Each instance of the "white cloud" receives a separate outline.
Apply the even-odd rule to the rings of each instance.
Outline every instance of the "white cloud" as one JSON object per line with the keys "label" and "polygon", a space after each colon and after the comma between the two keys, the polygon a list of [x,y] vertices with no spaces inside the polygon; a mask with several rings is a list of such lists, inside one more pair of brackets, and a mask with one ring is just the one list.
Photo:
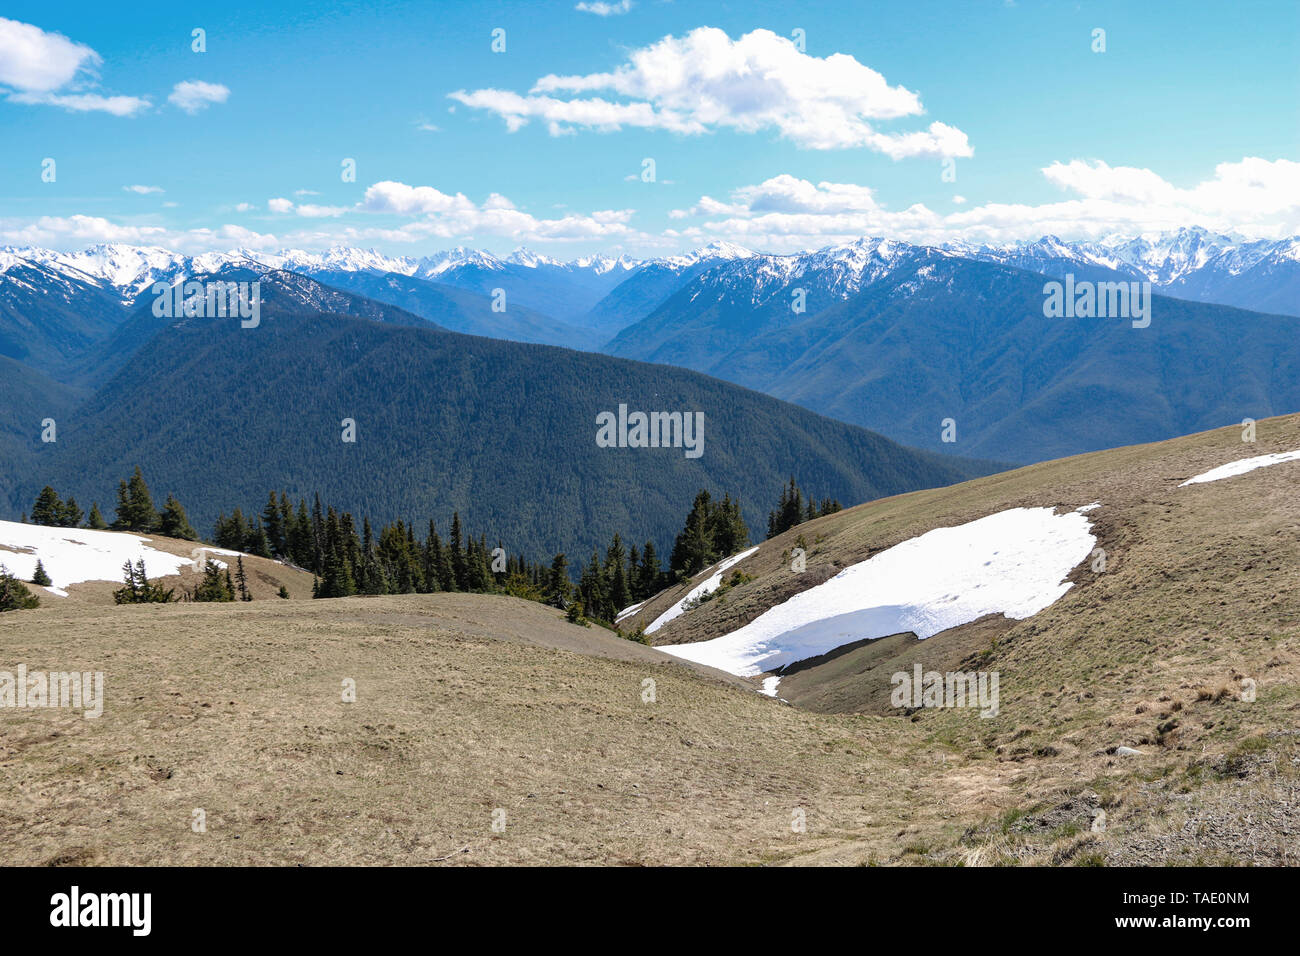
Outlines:
{"label": "white cloud", "polygon": [[507,197],[493,193],[480,206],[461,193],[451,195],[429,186],[415,186],[393,181],[372,184],[366,191],[361,207],[369,212],[417,219],[408,225],[368,234],[372,237],[393,241],[416,241],[427,238],[448,238],[488,234],[508,237],[516,241],[553,241],[599,238],[624,238],[634,234],[629,225],[634,210],[599,210],[586,215],[569,214],[556,219],[540,219],[518,208]]}
{"label": "white cloud", "polygon": [[92,93],[74,94],[46,94],[14,93],[9,96],[10,101],[32,105],[53,105],[75,112],[104,112],[117,116],[132,116],[152,105],[148,98],[129,96],[106,96]]}
{"label": "white cloud", "polygon": [[194,253],[236,247],[271,249],[279,248],[284,244],[276,236],[257,232],[229,224],[218,227],[174,230],[162,226],[120,224],[102,217],[82,215],[63,217],[40,217],[34,220],[0,219],[0,242],[20,246],[31,245],[62,249],[80,248],[97,243],[119,243],[154,246]]}
{"label": "white cloud", "polygon": [[[293,213],[304,218],[328,218],[337,217],[356,210],[357,207],[335,206],[329,206],[310,204],[297,204],[283,197],[268,199],[267,205],[270,212],[278,214],[284,214]],[[299,190],[295,194],[317,195],[313,191],[306,190]]]}
{"label": "white cloud", "polygon": [[881,235],[918,242],[941,242],[955,239],[1000,242],[1052,234],[1069,239],[1095,238],[1111,233],[1139,234],[1199,224],[1213,230],[1267,238],[1300,234],[1300,162],[1251,158],[1216,165],[1213,177],[1188,188],[1178,188],[1149,169],[1110,166],[1102,162],[1078,160],[1052,164],[1041,170],[1046,180],[1076,195],[1056,202],[1035,205],[990,203],[947,213],[937,212],[920,203],[894,211],[878,203],[869,187],[843,183],[811,182],[784,174],[732,192],[727,203],[704,195],[694,206],[669,212],[674,220],[708,219],[673,233],[693,240],[724,238],[775,251],[789,251],[849,240],[865,235]]}
{"label": "white cloud", "polygon": [[310,204],[300,204],[296,207],[296,211],[299,216],[311,218],[318,218],[337,217],[351,210],[347,207],[341,207]]}
{"label": "white cloud", "polygon": [[195,114],[215,103],[224,103],[228,98],[230,91],[225,85],[195,80],[177,82],[168,98],[169,102],[188,113]]}
{"label": "white cloud", "polygon": [[101,56],[87,45],[75,42],[60,34],[47,32],[33,25],[0,17],[0,90],[13,102],[31,105],[53,105],[75,112],[101,111],[120,116],[130,116],[150,107],[150,101],[145,97],[99,94],[85,89],[97,85],[93,71],[103,62]]}
{"label": "white cloud", "polygon": [[241,202],[235,205],[235,211],[240,212],[247,212],[252,210],[256,207],[253,204],[245,202]]}
{"label": "white cloud", "polygon": [[449,97],[465,105],[498,113],[513,132],[535,119],[545,122],[553,136],[583,128],[608,131],[629,127],[664,130],[693,135],[725,128],[747,133],[774,130],[800,147],[812,149],[867,148],[897,159],[918,156],[971,156],[974,152],[962,130],[934,121],[926,129],[900,133],[879,131],[873,124],[924,113],[918,94],[899,86],[890,86],[882,75],[843,53],[819,58],[802,53],[791,40],[767,30],[755,30],[734,41],[721,29],[701,27],[680,38],[670,36],[632,52],[627,62],[611,72],[569,76],[541,76],[527,95],[496,89],[452,92]]}
{"label": "white cloud", "polygon": [[0,17],[0,85],[34,93],[48,93],[68,85],[81,73],[99,65],[103,60],[92,48],[56,33],[48,33],[33,25]]}
{"label": "white cloud", "polygon": [[624,14],[630,11],[633,5],[632,0],[621,0],[615,3],[609,3],[602,0],[594,0],[594,2],[579,2],[575,7],[575,11],[591,13],[603,17]]}
{"label": "white cloud", "polygon": [[161,187],[141,185],[130,185],[122,187],[124,191],[131,192],[136,194],[143,195],[159,193],[165,192]]}

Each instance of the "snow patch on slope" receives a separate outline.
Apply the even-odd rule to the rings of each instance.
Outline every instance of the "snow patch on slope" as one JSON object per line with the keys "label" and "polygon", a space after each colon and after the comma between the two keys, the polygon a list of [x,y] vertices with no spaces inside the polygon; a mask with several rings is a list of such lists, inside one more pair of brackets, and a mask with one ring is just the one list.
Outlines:
{"label": "snow patch on slope", "polygon": [[1257,469],[1293,460],[1300,460],[1300,450],[1290,452],[1272,454],[1243,459],[1223,465],[1193,477],[1181,483],[1179,487],[1195,484],[1211,482],[1244,474]]}
{"label": "snow patch on slope", "polygon": [[[791,597],[736,631],[708,641],[659,647],[666,653],[742,676],[756,676],[856,641],[912,631],[921,640],[995,612],[1013,619],[1026,619],[1051,605],[1073,586],[1064,577],[1090,554],[1096,542],[1089,519],[1080,510],[1057,515],[1052,508],[1013,508],[955,527],[937,528],[847,568],[828,581]],[[774,696],[777,682],[764,681],[764,691]]]}
{"label": "snow patch on slope", "polygon": [[704,594],[716,590],[721,584],[723,573],[758,550],[756,546],[724,560],[701,573],[709,575],[705,580],[690,590],[684,598],[662,614],[645,630],[647,634],[654,632],[685,612],[687,605]]}
{"label": "snow patch on slope", "polygon": [[[125,532],[53,527],[0,521],[0,561],[12,575],[24,581],[31,581],[38,559],[53,582],[44,590],[61,597],[67,597],[67,586],[88,581],[121,581],[123,563],[144,560],[147,575],[151,578],[177,574],[181,568],[193,566],[191,559],[163,552],[148,546],[150,539]],[[208,547],[209,552],[231,554],[237,553]]]}

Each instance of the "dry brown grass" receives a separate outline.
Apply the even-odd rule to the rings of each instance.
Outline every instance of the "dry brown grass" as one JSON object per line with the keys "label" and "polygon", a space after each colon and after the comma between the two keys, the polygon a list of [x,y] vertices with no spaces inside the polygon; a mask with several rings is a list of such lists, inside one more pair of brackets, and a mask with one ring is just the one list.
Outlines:
{"label": "dry brown grass", "polygon": [[[755,578],[665,628],[664,640],[698,640],[724,632],[845,565],[921,532],[1018,505],[1079,506],[1099,499],[1095,527],[1109,560],[1105,574],[1077,569],[1070,593],[1033,619],[1005,624],[972,661],[1001,673],[1001,714],[984,721],[972,710],[920,711],[911,718],[797,710],[598,630],[570,627],[553,610],[505,597],[455,595],[116,608],[83,600],[0,616],[0,665],[105,671],[108,702],[97,722],[58,711],[0,711],[0,835],[9,863],[802,863],[931,865],[1141,863],[1294,863],[1300,822],[1300,612],[1300,525],[1296,462],[1211,484],[1177,488],[1184,478],[1237,458],[1300,447],[1300,416],[1260,422],[1258,445],[1242,446],[1238,428],[1050,463],[946,489],[888,499],[814,522],[765,545],[744,567]],[[811,544],[807,576],[789,574],[783,557],[799,533]],[[208,833],[191,832],[191,810],[207,810]],[[357,680],[358,702],[341,701],[342,678]],[[642,625],[675,598],[665,594],[643,611]],[[656,681],[657,702],[641,702],[644,679]],[[506,831],[492,832],[493,810],[506,811]],[[796,810],[805,813],[806,833],[791,830]],[[1117,756],[1117,745],[1136,747],[1142,756]]]}

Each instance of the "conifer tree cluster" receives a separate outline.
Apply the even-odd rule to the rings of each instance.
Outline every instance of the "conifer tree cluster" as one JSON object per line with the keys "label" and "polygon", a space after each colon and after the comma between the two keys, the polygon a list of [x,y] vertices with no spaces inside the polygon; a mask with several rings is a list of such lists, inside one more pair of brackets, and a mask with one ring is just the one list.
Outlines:
{"label": "conifer tree cluster", "polygon": [[235,586],[228,567],[223,570],[213,561],[209,560],[204,566],[202,578],[193,586],[185,591],[186,600],[196,602],[233,602],[236,598]]}
{"label": "conifer tree cluster", "polygon": [[613,625],[620,611],[651,597],[670,583],[669,576],[660,569],[656,550],[651,540],[640,550],[634,545],[629,549],[625,548],[621,535],[615,533],[602,561],[598,550],[594,550],[590,559],[584,567],[573,595],[582,608],[578,614],[609,626]]}
{"label": "conifer tree cluster", "polygon": [[677,535],[670,557],[670,570],[680,579],[691,577],[710,565],[743,549],[749,544],[749,531],[741,515],[739,502],[726,495],[722,501],[715,501],[707,490],[701,490],[696,496],[682,531]]}
{"label": "conifer tree cluster", "polygon": [[85,528],[97,530],[107,529],[156,534],[188,540],[198,540],[198,535],[189,522],[184,508],[173,494],[168,496],[161,512],[155,507],[152,496],[138,465],[130,479],[119,482],[115,520],[110,526],[104,519],[97,503],[93,503],[88,518],[70,495],[64,502],[51,486],[43,488],[33,505],[30,515],[23,518],[37,525],[64,527],[79,527],[85,518]]}
{"label": "conifer tree cluster", "polygon": [[[507,553],[500,542],[491,547],[485,535],[466,535],[458,513],[454,514],[445,540],[431,519],[423,536],[417,534],[414,525],[400,519],[375,530],[367,516],[358,521],[350,512],[323,505],[317,494],[310,510],[304,498],[294,508],[286,492],[271,492],[261,513],[249,518],[239,509],[217,518],[212,541],[218,546],[287,562],[315,575],[314,597],[328,598],[362,594],[425,593],[436,591],[501,592],[540,601],[553,594],[553,568]],[[496,547],[505,554],[502,560],[493,559]]]}
{"label": "conifer tree cluster", "polygon": [[805,504],[803,492],[796,484],[795,479],[791,477],[787,486],[783,490],[777,508],[769,513],[767,538],[772,538],[801,523],[842,510],[842,506],[837,500],[826,498],[819,504],[813,496],[809,496]]}
{"label": "conifer tree cluster", "polygon": [[55,527],[77,527],[83,519],[83,513],[72,496],[65,501],[61,500],[53,488],[47,485],[42,489],[33,505],[29,520],[34,524]]}
{"label": "conifer tree cluster", "polygon": [[124,586],[113,593],[115,604],[156,603],[167,603],[173,601],[174,589],[166,589],[148,580],[143,559],[139,559],[134,566],[129,560],[123,566]]}
{"label": "conifer tree cluster", "polygon": [[[728,494],[718,501],[704,488],[697,493],[671,551],[668,569],[663,569],[653,540],[628,548],[617,532],[602,556],[596,548],[574,584],[566,554],[556,554],[548,566],[502,550],[505,558],[496,558],[485,535],[465,534],[459,513],[453,514],[445,540],[431,519],[422,538],[411,524],[398,519],[375,530],[366,516],[359,524],[350,512],[323,506],[318,493],[310,509],[302,497],[295,507],[285,491],[271,492],[261,512],[220,514],[211,537],[216,546],[287,563],[314,574],[313,597],[448,591],[505,593],[566,609],[571,620],[591,620],[613,627],[619,612],[749,546],[750,536],[738,502]],[[180,502],[171,494],[159,512],[138,466],[130,479],[119,482],[114,529],[199,540]],[[803,522],[842,510],[838,500],[806,498],[792,476],[768,520],[768,538]],[[188,601],[251,601],[243,561],[238,558],[235,575],[209,561],[201,580],[183,594]],[[38,497],[30,515],[34,523],[71,527],[80,524],[83,514],[71,497],[64,501],[47,485]],[[119,604],[172,600],[172,594],[149,582],[140,563],[124,567],[124,586],[114,595]],[[20,595],[21,583],[0,575],[6,601],[27,600]],[[86,527],[106,528],[97,504],[93,504]]]}

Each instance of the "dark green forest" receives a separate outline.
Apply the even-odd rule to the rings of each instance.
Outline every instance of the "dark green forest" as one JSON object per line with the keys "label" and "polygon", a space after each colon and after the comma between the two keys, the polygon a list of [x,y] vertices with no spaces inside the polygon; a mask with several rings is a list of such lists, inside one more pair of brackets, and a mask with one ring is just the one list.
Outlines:
{"label": "dark green forest", "polygon": [[[86,402],[60,413],[57,442],[43,444],[34,425],[17,451],[20,479],[8,492],[10,515],[17,515],[46,483],[84,504],[139,463],[155,484],[182,494],[194,525],[208,528],[231,503],[258,501],[273,487],[295,500],[314,496],[380,526],[413,515],[460,515],[467,526],[514,554],[588,554],[630,527],[665,549],[679,529],[683,507],[701,487],[726,489],[737,498],[748,526],[763,528],[772,492],[791,472],[822,494],[850,504],[995,471],[994,465],[917,452],[869,432],[697,373],[558,348],[461,335],[426,326],[407,313],[366,301],[367,310],[392,310],[391,322],[320,313],[293,299],[268,293],[260,327],[245,330],[236,322],[179,319],[158,329]],[[634,410],[704,413],[704,454],[688,459],[681,448],[601,448],[595,442],[596,416],[624,404]]]}

